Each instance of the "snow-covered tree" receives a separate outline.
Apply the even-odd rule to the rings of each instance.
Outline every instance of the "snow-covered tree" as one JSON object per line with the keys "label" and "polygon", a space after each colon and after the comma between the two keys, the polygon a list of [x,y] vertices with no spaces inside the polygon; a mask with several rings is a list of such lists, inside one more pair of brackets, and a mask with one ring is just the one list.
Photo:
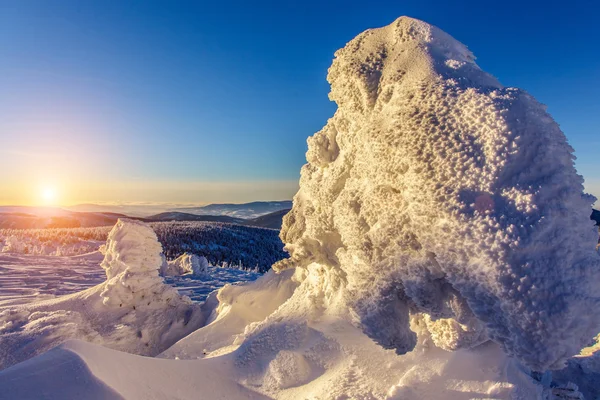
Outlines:
{"label": "snow-covered tree", "polygon": [[583,180],[574,167],[573,151],[560,129],[542,105],[523,90],[502,86],[494,77],[479,69],[472,54],[465,46],[437,28],[412,18],[400,18],[388,27],[364,31],[337,53],[327,78],[331,85],[330,97],[339,108],[323,129],[308,139],[307,163],[302,169],[299,190],[290,213],[285,217],[281,237],[292,257],[275,265],[276,271],[298,266],[318,273],[322,287],[336,284],[346,307],[351,309],[364,331],[379,343],[402,353],[412,349],[417,339],[409,327],[411,316],[426,315],[427,326],[439,346],[449,349],[473,346],[488,337],[501,344],[506,352],[539,371],[558,367],[587,344],[600,330],[599,308],[600,259],[594,249],[597,238],[588,219],[593,198],[583,194]]}

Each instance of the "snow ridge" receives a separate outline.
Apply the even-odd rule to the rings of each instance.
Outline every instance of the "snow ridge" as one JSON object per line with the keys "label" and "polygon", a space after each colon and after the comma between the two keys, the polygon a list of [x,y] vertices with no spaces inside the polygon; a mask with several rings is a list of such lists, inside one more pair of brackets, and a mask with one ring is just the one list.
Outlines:
{"label": "snow ridge", "polygon": [[472,347],[489,338],[501,344],[505,351],[535,370],[556,369],[588,343],[600,331],[600,316],[585,311],[599,308],[600,259],[594,249],[596,238],[588,214],[594,198],[583,193],[583,180],[574,169],[572,148],[543,105],[521,89],[503,87],[494,77],[480,70],[468,48],[440,30],[423,22],[403,16],[387,27],[365,31],[339,50],[329,71],[330,97],[339,107],[323,129],[308,139],[307,164],[302,168],[300,186],[290,213],[285,217],[281,237],[292,257],[273,266],[278,271],[293,267],[308,268],[313,262],[332,272],[320,273],[323,280],[332,275],[341,281],[342,312],[350,308],[362,330],[383,346],[404,353],[415,347],[416,335],[409,328],[411,318],[423,318],[436,345],[448,350]]}

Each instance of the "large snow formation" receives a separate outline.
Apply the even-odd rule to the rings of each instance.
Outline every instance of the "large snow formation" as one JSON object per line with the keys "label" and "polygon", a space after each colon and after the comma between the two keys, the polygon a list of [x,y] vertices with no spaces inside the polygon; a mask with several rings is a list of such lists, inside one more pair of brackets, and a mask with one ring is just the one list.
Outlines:
{"label": "large snow formation", "polygon": [[594,199],[583,194],[583,179],[575,171],[573,151],[560,129],[542,105],[521,89],[503,87],[496,79],[479,68],[468,48],[437,28],[415,19],[401,18],[389,26],[363,32],[337,52],[327,78],[331,85],[330,97],[339,107],[323,129],[308,139],[307,164],[302,168],[300,186],[291,211],[284,219],[281,237],[292,257],[275,265],[277,271],[293,267],[307,268],[317,262],[323,281],[335,276],[344,300],[365,332],[382,345],[404,354],[415,346],[416,337],[409,327],[410,316],[421,313],[436,345],[449,350],[477,345],[488,337],[500,343],[506,351],[536,370],[556,369],[588,343],[600,329],[600,314],[587,312],[599,308],[600,259],[593,250],[596,239],[588,214]]}
{"label": "large snow formation", "polygon": [[153,230],[142,222],[120,219],[110,233],[106,245],[102,248],[104,259],[101,264],[106,272],[107,280],[103,283],[81,292],[41,302],[19,306],[0,307],[0,369],[39,354],[71,338],[75,338],[136,354],[153,356],[163,351],[178,340],[199,327],[204,320],[200,307],[185,296],[180,296],[175,288],[165,284],[158,273],[163,261],[162,248]]}

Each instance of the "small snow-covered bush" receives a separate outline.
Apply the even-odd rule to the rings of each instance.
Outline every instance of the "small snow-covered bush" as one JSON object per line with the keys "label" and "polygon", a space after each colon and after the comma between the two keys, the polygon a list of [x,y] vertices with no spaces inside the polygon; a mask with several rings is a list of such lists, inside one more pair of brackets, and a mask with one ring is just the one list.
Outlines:
{"label": "small snow-covered bush", "polygon": [[4,242],[4,247],[2,248],[2,252],[6,253],[10,252],[19,253],[24,253],[27,246],[14,235],[10,235],[12,236],[7,237]]}
{"label": "small snow-covered bush", "polygon": [[161,267],[161,275],[166,276],[176,276],[188,274],[195,276],[203,276],[207,274],[209,265],[207,260],[205,257],[194,254],[185,253],[174,260],[164,262]]}

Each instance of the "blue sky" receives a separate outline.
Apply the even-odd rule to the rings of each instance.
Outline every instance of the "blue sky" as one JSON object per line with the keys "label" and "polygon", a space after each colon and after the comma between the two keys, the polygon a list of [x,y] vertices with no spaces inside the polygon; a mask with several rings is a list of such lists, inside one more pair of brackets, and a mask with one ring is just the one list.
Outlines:
{"label": "blue sky", "polygon": [[[329,87],[325,79],[334,52],[363,30],[388,24],[401,15],[410,15],[438,26],[464,43],[474,52],[481,67],[499,78],[504,85],[524,88],[546,105],[576,150],[578,171],[586,177],[588,189],[600,197],[600,133],[600,58],[597,22],[600,6],[594,1],[548,2],[514,1],[491,2],[407,1],[164,1],[0,0],[0,162],[2,187],[33,187],[20,194],[0,194],[0,203],[32,202],[39,187],[52,184],[64,192],[62,202],[159,202],[200,203],[210,201],[242,201],[292,198],[303,162],[307,137],[320,129],[336,109],[327,97]],[[230,189],[243,181],[246,189]]]}

